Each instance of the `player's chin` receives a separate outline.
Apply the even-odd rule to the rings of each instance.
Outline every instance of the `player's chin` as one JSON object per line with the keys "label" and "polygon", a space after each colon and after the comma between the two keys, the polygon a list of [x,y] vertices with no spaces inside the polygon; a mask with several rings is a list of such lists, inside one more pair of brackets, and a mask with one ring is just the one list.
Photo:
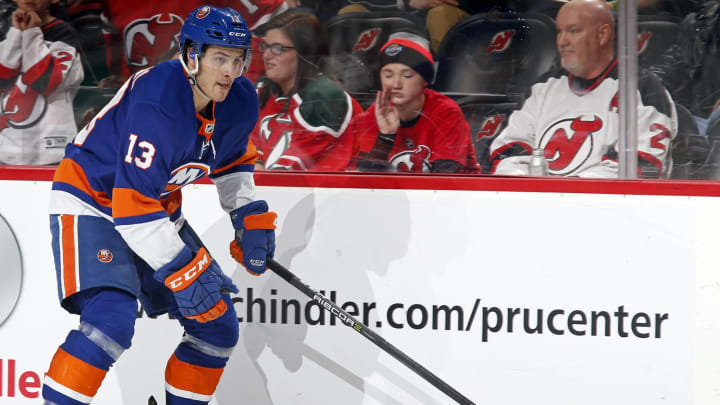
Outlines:
{"label": "player's chin", "polygon": [[230,88],[228,85],[228,87],[217,85],[211,97],[215,102],[220,102],[224,101],[229,93]]}

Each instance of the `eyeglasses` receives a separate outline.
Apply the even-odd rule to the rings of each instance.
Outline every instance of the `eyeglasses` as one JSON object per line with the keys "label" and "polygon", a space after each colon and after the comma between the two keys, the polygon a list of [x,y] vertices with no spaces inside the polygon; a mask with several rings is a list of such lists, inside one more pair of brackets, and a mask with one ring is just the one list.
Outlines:
{"label": "eyeglasses", "polygon": [[263,54],[268,48],[272,54],[276,55],[280,55],[285,52],[291,49],[296,49],[292,46],[285,46],[278,43],[268,44],[265,42],[260,42],[258,45],[258,50]]}

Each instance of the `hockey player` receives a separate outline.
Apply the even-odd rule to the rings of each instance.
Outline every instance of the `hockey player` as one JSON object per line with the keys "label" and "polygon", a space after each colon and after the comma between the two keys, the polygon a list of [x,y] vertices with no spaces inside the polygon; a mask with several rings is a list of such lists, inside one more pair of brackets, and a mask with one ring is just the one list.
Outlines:
{"label": "hockey player", "polygon": [[453,100],[426,87],[432,81],[434,74],[433,59],[427,46],[427,40],[415,34],[407,33],[398,33],[390,36],[389,40],[380,50],[380,74],[382,90],[377,93],[375,103],[351,122],[348,132],[354,137],[353,159],[349,167],[365,171],[386,171],[452,173],[476,173],[479,169],[468,125],[461,110]]}
{"label": "hockey player", "polygon": [[11,14],[12,25],[5,40],[0,43],[0,97],[2,105],[0,111],[0,163],[11,164],[56,164],[62,159],[64,148],[77,131],[73,115],[73,99],[84,76],[78,36],[74,29],[67,23],[50,15],[50,5],[58,0],[39,0],[32,2],[18,1],[18,9]]}
{"label": "hockey player", "polygon": [[55,354],[45,378],[42,393],[48,404],[90,404],[109,368],[131,344],[139,299],[150,317],[167,312],[180,322],[186,333],[166,365],[166,404],[206,404],[210,401],[238,337],[238,324],[229,293],[238,290],[210,255],[181,214],[181,187],[207,175],[216,185],[221,203],[241,237],[241,243],[231,242],[231,254],[254,276],[266,271],[266,257],[274,255],[276,214],[268,211],[267,202],[255,198],[253,175],[256,151],[248,137],[259,114],[255,91],[248,79],[240,76],[251,60],[251,34],[239,12],[203,6],[190,13],[179,35],[182,59],[169,61],[135,73],[92,121],[77,134],[55,174],[51,196],[50,222],[61,306],[72,313],[80,314],[80,327],[70,332]]}
{"label": "hockey player", "polygon": [[327,55],[327,42],[322,26],[314,15],[305,11],[289,11],[274,18],[263,27],[265,32],[260,46],[267,76],[258,84],[261,111],[258,123],[251,136],[259,154],[258,163],[261,168],[324,171],[343,171],[350,160],[352,138],[345,131],[351,119],[362,111],[361,105],[339,85],[321,73],[321,58]]}
{"label": "hockey player", "polygon": [[[564,70],[555,77],[534,85],[522,108],[511,115],[507,126],[491,144],[490,157],[495,174],[527,175],[530,156],[534,148],[542,148],[548,163],[550,175],[610,178],[618,178],[618,138],[619,134],[618,111],[619,105],[617,60],[614,54],[614,25],[612,13],[603,0],[573,0],[562,6],[557,17],[557,46]],[[657,77],[640,69],[638,76],[639,95],[637,104],[638,130],[637,137],[639,174],[643,177],[658,177],[667,175],[671,166],[669,155],[671,142],[677,131],[675,105]]]}

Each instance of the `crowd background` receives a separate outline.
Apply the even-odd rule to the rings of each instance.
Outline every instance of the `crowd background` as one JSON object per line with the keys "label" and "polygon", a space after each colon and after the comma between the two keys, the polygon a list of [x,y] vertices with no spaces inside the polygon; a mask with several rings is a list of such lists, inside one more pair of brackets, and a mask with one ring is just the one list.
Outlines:
{"label": "crowd background", "polygon": [[[506,127],[512,112],[520,110],[534,86],[562,68],[556,42],[558,10],[567,2],[555,0],[248,0],[130,2],[114,0],[0,0],[0,95],[0,162],[6,164],[55,164],[57,160],[3,158],[2,149],[58,147],[58,142],[70,142],[75,132],[56,123],[75,119],[74,131],[86,125],[130,75],[177,55],[177,34],[188,12],[203,3],[238,9],[255,34],[253,65],[246,75],[258,85],[261,106],[268,109],[259,122],[253,137],[262,154],[258,170],[282,169],[320,171],[364,170],[383,171],[420,171],[492,174],[491,144]],[[720,81],[717,74],[720,61],[720,1],[667,0],[638,0],[638,59],[640,67],[660,78],[675,104],[677,127],[667,152],[667,170],[658,171],[657,177],[684,179],[720,179]],[[393,86],[381,73],[388,64],[380,51],[396,38],[412,41],[428,51],[429,58],[401,60],[425,81],[418,85],[420,103],[411,103],[417,116],[400,115],[396,126],[381,125],[395,106],[402,111],[402,97],[394,98],[383,91]],[[35,70],[37,85],[23,78],[30,68],[22,61],[11,60],[9,46],[14,31],[13,14],[27,6],[48,7],[49,18],[41,27],[47,48],[36,50],[49,61]],[[273,59],[291,54],[292,69],[293,80],[291,86],[278,86],[281,80]],[[77,61],[63,63],[50,44],[54,41],[70,42],[77,51]],[[381,142],[387,142],[386,164],[359,164],[359,158],[377,149]],[[449,99],[453,107],[433,117],[426,114],[435,95]],[[66,117],[50,120],[46,113],[57,100],[71,100],[71,110],[63,110]],[[418,145],[418,140],[430,136],[444,155],[439,158]],[[264,40],[267,34],[288,41],[291,53]],[[68,24],[61,39],[52,37],[51,28],[61,20]],[[82,79],[67,73],[72,65],[82,67]],[[395,135],[383,138],[383,128],[395,128]],[[297,19],[302,27],[294,30],[285,27]],[[433,66],[430,77],[423,71],[429,62]],[[609,10],[617,10],[615,2],[606,2]],[[457,110],[464,122],[451,119]],[[65,85],[47,86],[55,80]],[[296,152],[301,142],[309,146]]]}

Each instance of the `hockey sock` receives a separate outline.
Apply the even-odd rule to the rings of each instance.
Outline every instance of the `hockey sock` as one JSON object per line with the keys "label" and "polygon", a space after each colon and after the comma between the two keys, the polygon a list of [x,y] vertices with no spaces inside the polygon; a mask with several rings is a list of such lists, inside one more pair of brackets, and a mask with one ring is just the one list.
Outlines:
{"label": "hockey sock", "polygon": [[[179,319],[186,331],[180,344],[167,363],[165,378],[166,382],[166,405],[195,405],[208,404],[217,386],[234,347],[237,342],[239,333],[237,319],[230,302],[228,312],[216,320],[203,324],[185,319]],[[230,301],[229,296],[223,295],[225,301]]]}
{"label": "hockey sock", "polygon": [[134,321],[136,316],[137,304],[133,296],[118,290],[97,290],[90,293],[82,294],[78,299],[82,309],[81,322],[79,328],[70,332],[65,341],[56,352],[44,381],[43,396],[47,401],[60,405],[88,404],[96,394],[108,370],[125,349],[129,348],[132,335],[134,331]]}

